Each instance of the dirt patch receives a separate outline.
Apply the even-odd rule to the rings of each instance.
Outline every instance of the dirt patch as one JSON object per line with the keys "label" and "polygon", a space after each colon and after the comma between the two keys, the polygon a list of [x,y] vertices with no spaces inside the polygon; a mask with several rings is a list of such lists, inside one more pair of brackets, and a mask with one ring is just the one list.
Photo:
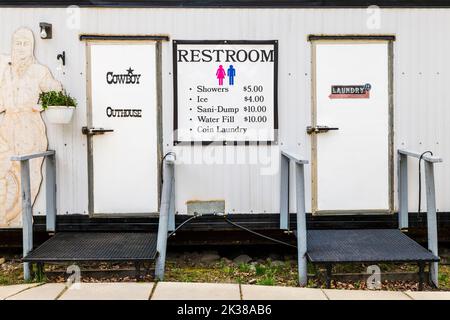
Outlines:
{"label": "dirt patch", "polygon": [[0,265],[0,285],[11,285],[21,283],[23,283],[23,274],[22,265],[18,256],[12,257],[3,257],[4,261]]}

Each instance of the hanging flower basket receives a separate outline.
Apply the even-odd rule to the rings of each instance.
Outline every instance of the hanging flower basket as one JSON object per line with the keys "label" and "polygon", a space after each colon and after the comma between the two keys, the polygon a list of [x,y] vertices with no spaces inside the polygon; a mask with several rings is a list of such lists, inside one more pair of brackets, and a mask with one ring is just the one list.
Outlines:
{"label": "hanging flower basket", "polygon": [[75,107],[73,106],[48,106],[45,110],[46,117],[49,122],[53,124],[66,124],[70,123],[72,118]]}
{"label": "hanging flower basket", "polygon": [[40,98],[39,100],[46,115],[48,122],[55,124],[66,124],[70,123],[76,106],[76,100],[69,95],[62,91],[58,92],[54,91],[44,92],[40,94]]}

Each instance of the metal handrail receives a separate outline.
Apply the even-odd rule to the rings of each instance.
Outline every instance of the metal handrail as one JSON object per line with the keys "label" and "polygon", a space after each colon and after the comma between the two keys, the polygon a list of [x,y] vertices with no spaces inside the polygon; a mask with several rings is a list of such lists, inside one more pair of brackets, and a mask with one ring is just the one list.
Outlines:
{"label": "metal handrail", "polygon": [[42,157],[54,156],[55,155],[55,151],[54,150],[51,150],[47,151],[38,153],[22,155],[16,155],[11,157],[11,160],[14,161],[20,161],[29,160]]}
{"label": "metal handrail", "polygon": [[280,182],[280,229],[289,230],[290,225],[289,218],[289,196],[290,190],[289,186],[290,166],[290,162],[295,163],[295,171],[296,185],[295,190],[296,196],[297,218],[297,239],[298,261],[298,273],[299,285],[304,286],[307,284],[307,260],[306,256],[307,248],[306,212],[305,205],[305,189],[304,166],[309,162],[298,156],[286,151],[281,151]]}
{"label": "metal handrail", "polygon": [[281,150],[281,155],[296,163],[303,164],[308,164],[309,162],[310,161],[301,158],[300,156],[290,152]]}
{"label": "metal handrail", "polygon": [[[56,170],[55,151],[52,150],[48,151],[24,155],[16,155],[11,157],[11,161],[20,161],[21,181],[22,207],[23,242],[23,258],[33,249],[33,220],[30,176],[30,160],[42,157],[46,159],[46,176],[45,180],[46,188],[46,228],[48,232],[54,232],[56,228]],[[31,276],[30,271],[30,267],[28,262],[23,262],[24,274],[24,279],[29,281]]]}
{"label": "metal handrail", "polygon": [[414,157],[419,159],[421,158],[425,161],[436,163],[443,162],[443,159],[439,157],[427,155],[422,155],[423,153],[408,150],[404,149],[398,149],[398,153],[404,155]]}
{"label": "metal handrail", "polygon": [[163,160],[163,178],[161,200],[159,220],[157,243],[157,256],[155,268],[155,278],[158,280],[163,280],[165,271],[165,266],[168,232],[175,230],[175,198],[174,181],[175,183],[174,166],[176,158],[175,153],[171,152],[166,154]]}
{"label": "metal handrail", "polygon": [[[407,160],[408,156],[424,160],[425,168],[426,194],[427,208],[427,228],[428,248],[434,255],[438,256],[438,246],[437,223],[434,174],[434,164],[442,162],[442,158],[426,155],[422,153],[403,149],[398,149],[398,195],[399,209],[398,216],[400,229],[407,229],[409,224],[408,219],[409,210],[408,205],[408,175]],[[430,265],[430,277],[433,284],[438,288],[438,262],[435,262]]]}

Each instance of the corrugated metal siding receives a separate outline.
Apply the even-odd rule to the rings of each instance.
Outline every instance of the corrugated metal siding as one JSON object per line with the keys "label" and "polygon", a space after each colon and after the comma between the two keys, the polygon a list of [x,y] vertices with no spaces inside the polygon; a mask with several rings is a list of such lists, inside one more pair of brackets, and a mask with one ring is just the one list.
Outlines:
{"label": "corrugated metal siding", "polygon": [[[53,40],[42,40],[37,37],[36,55],[40,62],[56,70],[56,54],[65,49],[67,57],[66,75],[57,75],[71,94],[79,100],[79,106],[72,124],[68,126],[47,125],[50,147],[57,151],[58,175],[58,213],[86,213],[88,199],[86,141],[80,129],[86,123],[86,110],[85,45],[77,39],[80,33],[122,34],[167,34],[173,39],[212,39],[279,40],[279,144],[310,158],[310,139],[305,133],[305,127],[310,124],[311,88],[310,44],[307,40],[308,34],[395,34],[394,55],[395,147],[405,147],[421,151],[430,149],[448,161],[436,166],[437,203],[440,211],[450,211],[449,183],[450,171],[450,126],[446,125],[450,117],[450,100],[446,87],[450,80],[450,42],[446,32],[450,27],[450,9],[385,9],[381,11],[381,27],[375,30],[368,29],[366,22],[369,15],[365,9],[149,9],[82,9],[80,30],[71,30],[66,27],[67,14],[64,8],[0,8],[0,52],[9,53],[11,35],[17,27],[26,26],[32,28],[37,36],[39,21],[53,23]],[[253,164],[226,165],[195,165],[179,164],[176,169],[176,209],[181,213],[186,212],[186,200],[225,199],[227,210],[231,212],[278,213],[278,174],[261,175],[261,167],[268,166]],[[172,147],[173,92],[172,87],[172,47],[169,41],[163,44],[163,96],[164,146],[166,151],[174,149],[181,154],[180,160],[186,159],[185,153],[192,152],[191,147]],[[410,168],[410,210],[417,209],[417,161],[412,160]],[[265,151],[273,153],[276,161],[278,147],[225,147],[235,151],[240,155]],[[208,147],[198,152],[196,156],[207,156],[219,151],[224,147]],[[44,210],[45,192],[41,192],[35,208],[36,214]],[[310,199],[310,188],[308,183],[306,197]],[[310,171],[308,167],[306,181],[310,181]],[[306,209],[310,211],[310,200]]]}

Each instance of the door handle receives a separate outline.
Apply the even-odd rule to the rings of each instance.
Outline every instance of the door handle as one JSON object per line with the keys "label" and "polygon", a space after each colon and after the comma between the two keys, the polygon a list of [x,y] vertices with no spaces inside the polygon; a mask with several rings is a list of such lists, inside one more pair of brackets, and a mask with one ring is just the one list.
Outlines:
{"label": "door handle", "polygon": [[115,131],[113,129],[95,128],[82,127],[82,133],[86,135],[96,135],[103,134],[109,132],[111,132]]}
{"label": "door handle", "polygon": [[320,126],[308,126],[306,130],[307,132],[307,134],[320,133],[322,133],[327,132],[331,130],[338,130],[340,129],[336,127]]}

